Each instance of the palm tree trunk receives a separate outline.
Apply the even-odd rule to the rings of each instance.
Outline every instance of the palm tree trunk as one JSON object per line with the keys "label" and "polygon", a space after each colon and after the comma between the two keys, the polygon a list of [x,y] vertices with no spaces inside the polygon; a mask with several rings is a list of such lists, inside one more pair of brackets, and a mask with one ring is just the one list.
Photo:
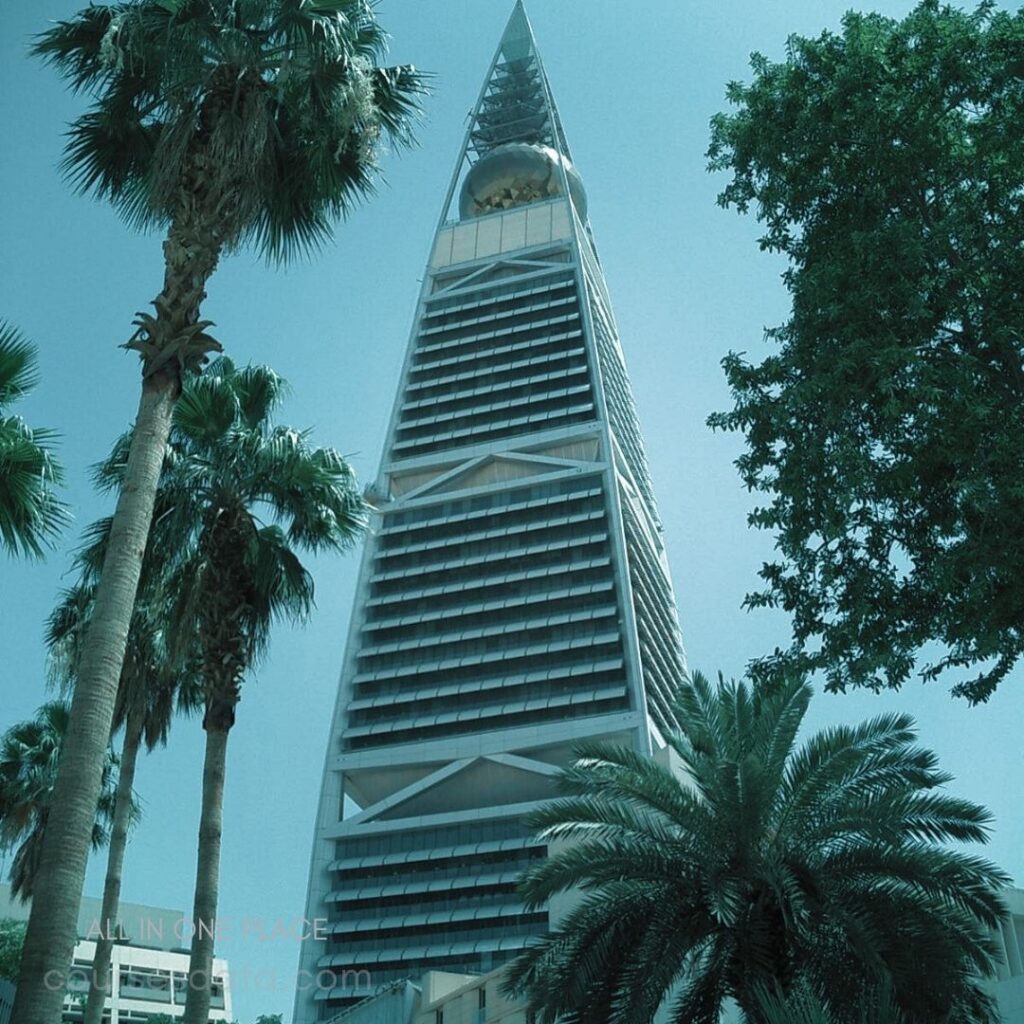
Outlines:
{"label": "palm tree trunk", "polygon": [[197,873],[192,924],[193,931],[189,969],[189,981],[182,1024],[207,1024],[210,1006],[214,945],[219,885],[219,875],[228,728],[221,728],[217,722],[206,722],[206,745],[202,789],[202,801],[197,860]]}
{"label": "palm tree trunk", "polygon": [[100,920],[100,935],[97,940],[90,989],[85,1009],[84,1024],[101,1024],[106,998],[110,990],[107,981],[113,945],[113,931],[116,926],[122,878],[122,869],[133,803],[133,787],[137,757],[142,736],[143,716],[141,709],[130,712],[126,723],[122,749]]}
{"label": "palm tree trunk", "polygon": [[68,731],[64,739],[21,962],[12,1020],[14,1024],[50,1024],[61,1019],[67,973],[72,959],[81,896],[130,619],[135,598],[173,407],[179,390],[176,376],[164,373],[145,379],[130,450],[124,485],[118,502],[73,699]]}
{"label": "palm tree trunk", "polygon": [[154,303],[158,316],[147,325],[148,347],[143,344],[143,387],[122,487],[115,512],[74,693],[69,726],[63,745],[26,935],[11,1024],[53,1024],[61,1019],[64,993],[76,938],[76,929],[103,768],[132,613],[153,512],[156,491],[184,365],[198,366],[196,352],[187,357],[188,341],[194,337],[206,283],[216,267],[223,244],[216,230],[216,214],[200,209],[191,195],[184,195],[163,246],[165,269],[163,289]]}

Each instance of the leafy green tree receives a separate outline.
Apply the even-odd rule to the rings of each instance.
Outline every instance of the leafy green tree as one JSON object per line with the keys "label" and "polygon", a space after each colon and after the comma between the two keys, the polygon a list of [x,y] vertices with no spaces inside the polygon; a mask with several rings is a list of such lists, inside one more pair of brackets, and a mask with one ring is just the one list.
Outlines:
{"label": "leafy green tree", "polygon": [[248,243],[274,261],[312,250],[329,240],[333,223],[374,188],[377,157],[384,139],[406,145],[424,78],[411,67],[378,67],[387,39],[365,0],[128,0],[120,3],[91,5],[39,36],[34,52],[57,67],[75,89],[91,93],[94,105],[71,125],[64,169],[78,189],[110,201],[132,226],[165,228],[163,288],[154,301],[154,313],[139,313],[129,346],[142,356],[142,388],[132,454],[118,503],[74,697],[72,728],[68,736],[26,941],[14,1015],[15,1024],[49,1024],[60,1015],[61,987],[47,981],[66,974],[71,960],[91,823],[153,504],[174,405],[184,379],[219,347],[200,315],[208,281],[222,256]]}
{"label": "leafy green tree", "polygon": [[[34,896],[43,841],[53,805],[58,762],[69,726],[69,709],[64,701],[51,701],[41,706],[33,719],[13,725],[0,738],[0,851],[15,851],[8,873],[12,894],[25,902]],[[108,842],[117,784],[118,758],[108,746],[103,767],[101,793],[94,810],[90,841],[92,849],[97,850]]]}
{"label": "leafy green tree", "polygon": [[[151,542],[145,554],[140,588],[131,619],[114,720],[114,731],[123,729],[118,779],[111,818],[106,874],[89,991],[84,1010],[84,1024],[100,1024],[110,988],[108,979],[117,923],[124,859],[131,825],[137,816],[133,787],[138,756],[143,745],[148,751],[166,743],[175,713],[190,714],[200,706],[196,659],[170,656],[162,619],[166,614],[167,599],[160,574],[166,562]],[[48,620],[46,637],[54,676],[63,689],[74,690],[84,636],[92,613],[98,576],[110,533],[110,519],[102,519],[87,531],[88,542],[75,559],[84,581],[66,592]]]}
{"label": "leafy green tree", "polygon": [[22,418],[8,413],[9,406],[32,390],[38,381],[35,349],[18,331],[5,321],[0,320],[0,546],[14,554],[41,556],[46,546],[57,536],[69,517],[66,506],[56,497],[54,487],[62,482],[63,472],[52,451],[54,432],[46,428],[30,428]]}
{"label": "leafy green tree", "polygon": [[978,980],[993,973],[998,954],[988,932],[1005,914],[999,891],[1009,880],[998,868],[945,842],[985,842],[989,815],[982,807],[941,792],[950,777],[938,770],[935,755],[917,745],[911,718],[888,713],[856,726],[825,729],[797,748],[796,737],[812,694],[809,685],[794,678],[750,689],[744,684],[711,684],[698,673],[677,694],[681,733],[668,737],[678,772],[628,749],[588,745],[561,777],[567,796],[553,801],[533,818],[542,838],[565,845],[525,872],[520,890],[531,907],[579,887],[579,900],[559,928],[520,956],[509,969],[510,990],[528,995],[543,1024],[647,1024],[664,1002],[680,1024],[717,1024],[724,998],[734,999],[749,1024],[768,1024],[760,1003],[765,993],[807,991],[839,1022],[856,1022],[865,1000],[887,981],[905,1024],[995,1024],[999,1016]]}
{"label": "leafy green tree", "polygon": [[986,1],[973,14],[927,0],[903,20],[851,13],[843,19],[842,34],[790,39],[782,64],[754,55],[752,84],[730,84],[728,97],[738,110],[713,118],[710,167],[730,174],[720,204],[755,213],[764,226],[761,248],[787,256],[792,312],[786,324],[766,332],[775,350],[757,365],[733,352],[723,361],[735,408],[709,418],[712,426],[744,432],[748,447],[737,463],[746,486],[765,497],[749,522],[775,534],[778,557],[761,570],[766,586],[746,603],[781,607],[793,615],[793,646],[764,659],[758,668],[821,668],[830,689],[899,687],[919,667],[925,680],[954,674],[954,692],[974,703],[986,700],[1024,652],[1024,530],[1020,528],[1024,473],[1024,248],[1020,244],[1024,197],[1024,12],[1009,13]]}
{"label": "leafy green tree", "polygon": [[[312,447],[308,433],[273,424],[272,418],[285,392],[285,382],[266,366],[236,369],[229,359],[220,359],[186,385],[176,407],[165,466],[155,502],[160,514],[154,522],[152,543],[173,554],[167,586],[172,656],[198,649],[206,738],[189,985],[184,1024],[207,1024],[217,904],[227,743],[245,674],[266,653],[274,620],[304,621],[313,607],[313,580],[297,553],[335,551],[349,547],[364,527],[366,509],[349,465],[334,449]],[[113,488],[120,486],[129,465],[131,437],[125,437],[99,472],[98,479]]]}
{"label": "leafy green tree", "polygon": [[8,918],[2,918],[0,922],[0,979],[13,981],[17,976],[25,934],[25,923]]}

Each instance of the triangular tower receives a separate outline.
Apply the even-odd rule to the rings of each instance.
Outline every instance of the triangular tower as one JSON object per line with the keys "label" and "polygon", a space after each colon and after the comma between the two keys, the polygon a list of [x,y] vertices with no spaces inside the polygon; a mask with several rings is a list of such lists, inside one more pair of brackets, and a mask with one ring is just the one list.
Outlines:
{"label": "triangular tower", "polygon": [[389,982],[431,970],[486,972],[511,958],[550,924],[548,910],[526,910],[515,889],[518,873],[546,851],[527,826],[527,816],[553,794],[552,778],[580,740],[604,740],[654,755],[673,721],[668,692],[686,670],[672,591],[635,408],[608,294],[587,218],[586,194],[570,155],[528,18],[517,2],[487,75],[445,200],[420,298],[380,471],[371,491],[379,514],[364,554],[329,745],[314,846],[306,917],[325,924],[327,938],[304,942],[295,1024],[323,1020]]}

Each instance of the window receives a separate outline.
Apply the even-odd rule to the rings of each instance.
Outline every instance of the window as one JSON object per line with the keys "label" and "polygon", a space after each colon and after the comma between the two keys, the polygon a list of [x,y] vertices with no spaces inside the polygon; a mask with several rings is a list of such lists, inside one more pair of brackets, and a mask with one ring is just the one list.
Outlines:
{"label": "window", "polygon": [[486,987],[481,987],[478,991],[478,1006],[481,1010],[486,1008]]}
{"label": "window", "polygon": [[440,1008],[435,1011],[435,1024],[444,1024],[444,1012],[442,1008]]}

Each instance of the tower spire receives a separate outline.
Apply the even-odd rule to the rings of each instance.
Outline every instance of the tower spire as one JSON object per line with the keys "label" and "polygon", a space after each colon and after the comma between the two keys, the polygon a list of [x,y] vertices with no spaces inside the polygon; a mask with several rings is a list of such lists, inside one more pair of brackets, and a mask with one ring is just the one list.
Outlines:
{"label": "tower spire", "polygon": [[466,154],[472,158],[481,156],[497,146],[517,142],[550,146],[568,158],[568,149],[547,81],[532,28],[521,0],[516,1],[498,45],[489,75],[475,109]]}
{"label": "tower spire", "polygon": [[524,7],[522,0],[516,0],[499,44],[499,50],[509,59],[517,55],[517,49],[535,49],[535,42],[531,26]]}

